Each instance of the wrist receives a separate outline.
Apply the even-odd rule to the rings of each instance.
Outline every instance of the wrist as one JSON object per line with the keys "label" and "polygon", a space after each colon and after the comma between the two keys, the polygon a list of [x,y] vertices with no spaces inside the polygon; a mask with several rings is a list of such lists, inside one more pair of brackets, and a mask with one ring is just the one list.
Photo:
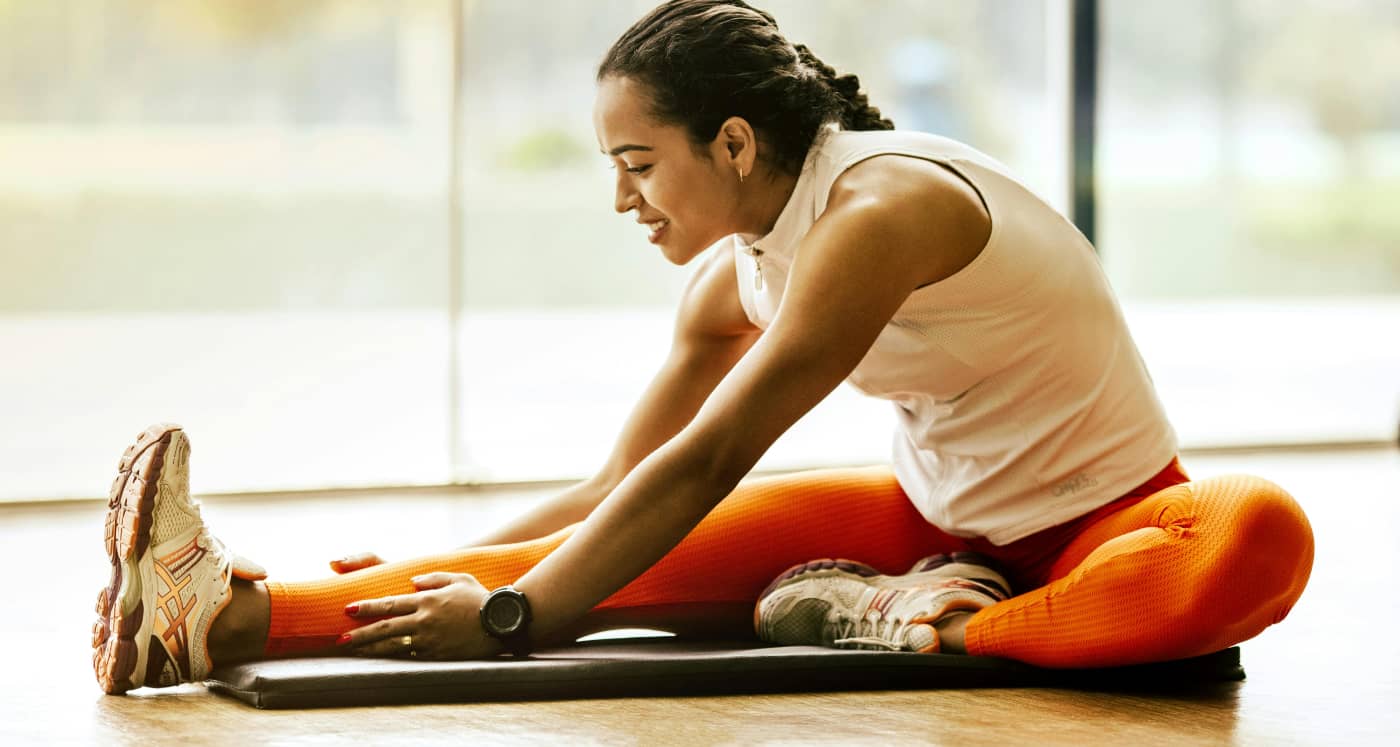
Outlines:
{"label": "wrist", "polygon": [[479,621],[485,633],[496,642],[500,649],[508,651],[517,657],[526,657],[532,650],[531,625],[533,617],[530,601],[524,594],[512,586],[506,585],[490,591],[483,600],[479,610]]}

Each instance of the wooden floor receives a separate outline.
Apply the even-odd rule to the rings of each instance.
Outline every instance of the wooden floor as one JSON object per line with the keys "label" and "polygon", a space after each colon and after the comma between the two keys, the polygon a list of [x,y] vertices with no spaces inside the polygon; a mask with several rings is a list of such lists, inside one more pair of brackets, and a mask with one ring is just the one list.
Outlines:
{"label": "wooden floor", "polygon": [[[433,743],[506,742],[682,744],[700,743],[1157,744],[1400,744],[1400,583],[1400,454],[1393,450],[1186,456],[1185,464],[1195,477],[1243,470],[1268,477],[1290,489],[1309,513],[1317,539],[1317,558],[1310,586],[1288,619],[1242,646],[1248,680],[1186,695],[1160,696],[1012,689],[602,700],[265,712],[210,694],[201,685],[108,698],[93,682],[88,643],[94,598],[107,573],[100,545],[102,510],[96,503],[0,508],[0,567],[5,571],[0,633],[6,665],[0,691],[0,744],[67,743]],[[325,559],[369,548],[393,558],[462,543],[539,497],[529,491],[419,491],[392,495],[206,499],[205,518],[230,545],[290,579],[321,576]]]}

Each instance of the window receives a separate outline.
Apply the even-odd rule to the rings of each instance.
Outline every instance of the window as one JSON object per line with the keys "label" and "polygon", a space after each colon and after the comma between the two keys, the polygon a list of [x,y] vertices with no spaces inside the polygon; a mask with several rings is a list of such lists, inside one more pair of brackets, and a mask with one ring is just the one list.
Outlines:
{"label": "window", "polygon": [[[151,420],[171,419],[189,428],[196,450],[195,489],[219,492],[577,477],[597,469],[633,402],[666,354],[676,298],[690,271],[664,262],[629,221],[612,213],[609,174],[590,130],[594,67],[609,44],[652,4],[636,1],[528,4],[504,1],[422,3],[356,0],[247,3],[236,0],[56,0],[0,5],[0,345],[10,353],[0,371],[0,500],[94,495],[103,491],[119,447]],[[1064,163],[1060,98],[1047,65],[1062,50],[1042,2],[778,0],[767,4],[786,32],[839,70],[859,73],[873,102],[900,125],[958,137],[1001,159],[1056,204]],[[892,426],[888,405],[841,389],[780,442],[760,466],[771,468],[885,460]]]}
{"label": "window", "polygon": [[1122,297],[1137,339],[1185,444],[1198,445],[1393,439],[1400,402],[1400,218],[1400,44],[1400,7],[1378,0],[1276,4],[1243,0],[1142,4],[1119,1],[1103,3],[1100,58],[1099,245],[1112,281]]}
{"label": "window", "polygon": [[447,482],[446,185],[452,30],[448,5],[380,1],[247,3],[132,0],[0,3],[0,335],[6,354],[0,372],[0,499],[88,496],[103,493],[122,444],[155,419],[181,422],[193,435],[196,491],[229,491]]}

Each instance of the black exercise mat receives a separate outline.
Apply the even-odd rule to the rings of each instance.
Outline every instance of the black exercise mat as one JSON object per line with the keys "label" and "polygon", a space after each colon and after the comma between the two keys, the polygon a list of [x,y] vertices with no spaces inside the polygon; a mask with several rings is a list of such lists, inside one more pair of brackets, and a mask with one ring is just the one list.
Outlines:
{"label": "black exercise mat", "polygon": [[843,650],[803,646],[757,646],[752,642],[684,642],[673,639],[600,641],[538,652],[529,658],[444,662],[346,657],[275,660],[221,668],[212,673],[208,688],[260,708],[295,708],[391,704],[780,692],[1048,686],[1099,689],[1174,689],[1244,679],[1238,646],[1191,659],[1105,669],[1046,669],[994,657]]}

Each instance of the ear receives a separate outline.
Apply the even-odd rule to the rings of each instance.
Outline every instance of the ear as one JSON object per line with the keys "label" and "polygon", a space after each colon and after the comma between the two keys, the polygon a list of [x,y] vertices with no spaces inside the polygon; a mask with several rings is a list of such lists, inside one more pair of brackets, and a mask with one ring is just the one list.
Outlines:
{"label": "ear", "polygon": [[753,127],[742,117],[730,117],[722,123],[713,145],[713,154],[717,161],[732,171],[741,171],[746,175],[752,173],[757,159],[758,141]]}

